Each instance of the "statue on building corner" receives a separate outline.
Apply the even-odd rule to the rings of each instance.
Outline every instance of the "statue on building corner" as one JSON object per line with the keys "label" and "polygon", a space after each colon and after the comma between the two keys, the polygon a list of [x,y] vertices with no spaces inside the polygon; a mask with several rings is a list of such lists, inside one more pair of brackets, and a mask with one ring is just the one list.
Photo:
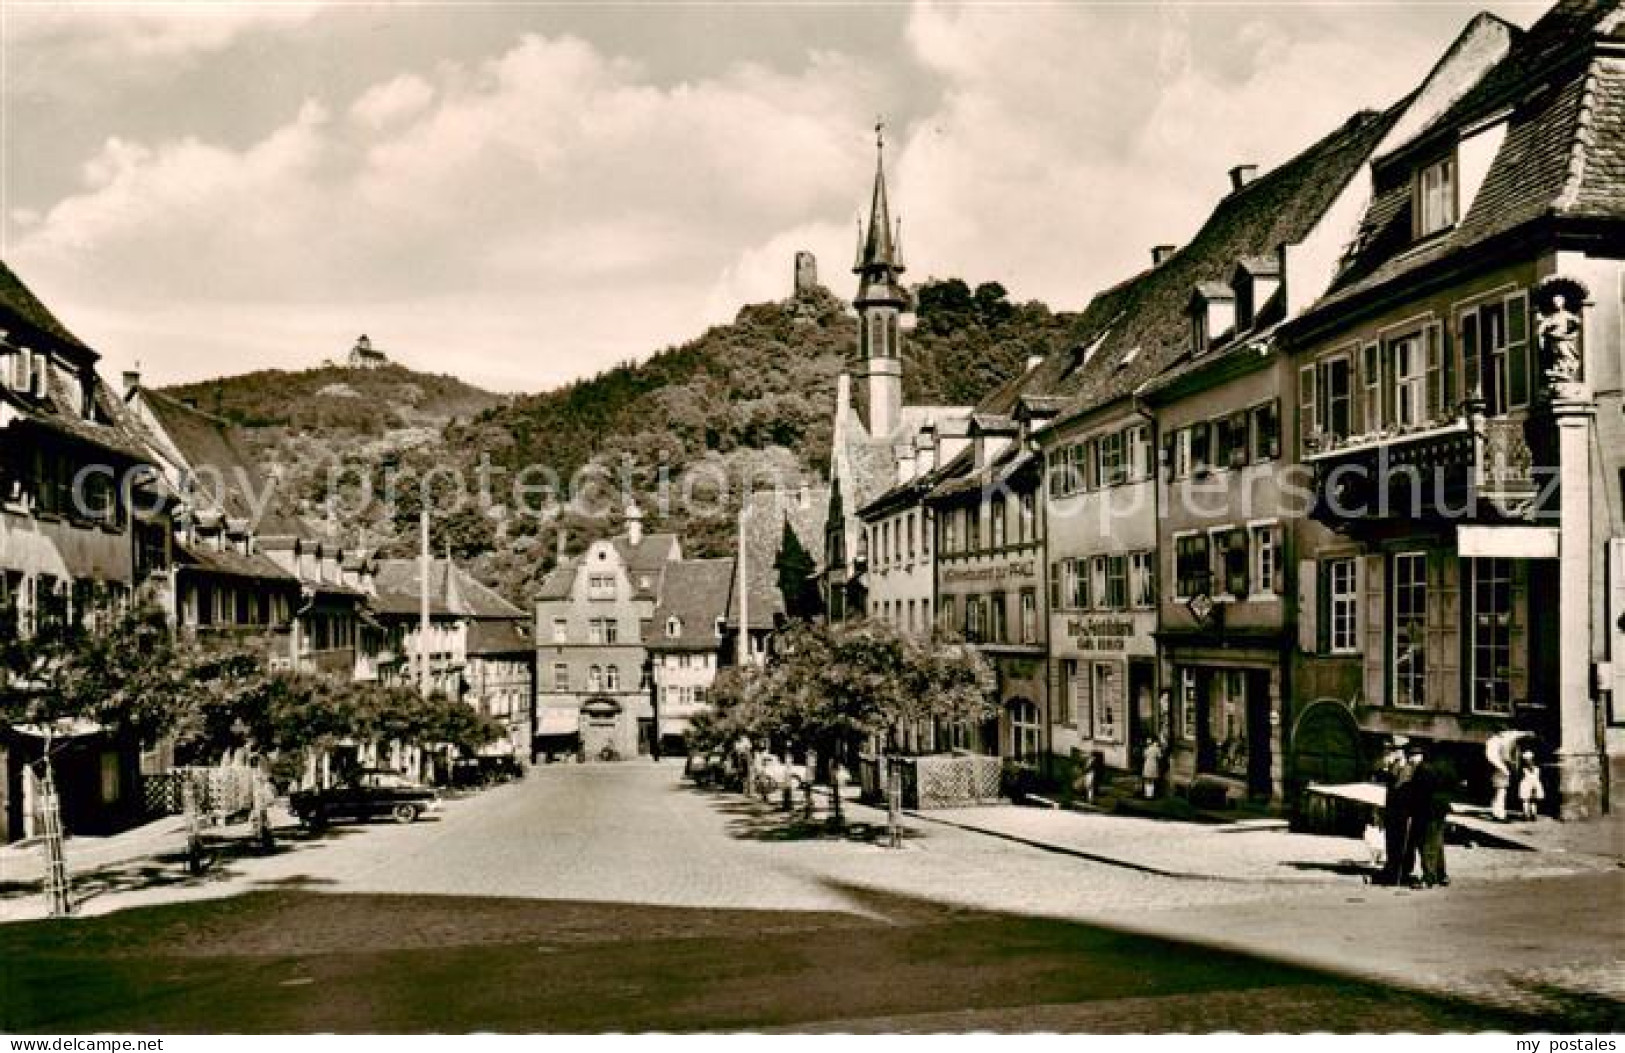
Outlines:
{"label": "statue on building corner", "polygon": [[1576,280],[1564,277],[1552,277],[1541,283],[1534,292],[1534,304],[1538,319],[1537,330],[1543,375],[1555,396],[1582,383],[1583,362],[1581,340],[1583,324],[1581,313],[1587,301],[1587,289]]}

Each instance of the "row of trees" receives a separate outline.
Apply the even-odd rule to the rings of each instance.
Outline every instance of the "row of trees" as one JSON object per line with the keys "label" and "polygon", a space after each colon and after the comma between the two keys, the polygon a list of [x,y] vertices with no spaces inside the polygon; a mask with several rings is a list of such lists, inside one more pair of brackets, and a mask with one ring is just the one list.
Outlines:
{"label": "row of trees", "polygon": [[[743,737],[781,752],[812,754],[829,762],[824,769],[833,792],[838,790],[838,762],[866,743],[897,748],[911,729],[931,723],[979,723],[993,713],[994,674],[988,662],[974,649],[957,642],[911,638],[884,623],[865,621],[830,623],[798,621],[776,634],[770,660],[764,667],[748,666],[721,671],[712,687],[711,708],[695,717],[690,744],[695,751],[727,750]],[[840,818],[840,794],[831,793],[836,817]]]}
{"label": "row of trees", "polygon": [[263,653],[241,644],[203,642],[176,635],[160,609],[137,606],[97,633],[87,633],[63,619],[43,622],[26,640],[16,631],[15,612],[0,610],[0,721],[43,725],[67,719],[93,722],[114,735],[149,743],[171,735],[179,756],[207,765],[242,751],[273,756],[280,774],[296,776],[307,753],[348,741],[475,749],[500,735],[499,726],[460,702],[439,697],[424,698],[408,687],[338,680],[310,673],[272,668]]}

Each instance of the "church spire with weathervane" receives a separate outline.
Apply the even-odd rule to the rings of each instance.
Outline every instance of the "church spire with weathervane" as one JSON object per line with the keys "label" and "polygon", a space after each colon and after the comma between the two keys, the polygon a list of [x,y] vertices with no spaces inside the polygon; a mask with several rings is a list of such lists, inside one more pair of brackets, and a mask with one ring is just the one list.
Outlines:
{"label": "church spire with weathervane", "polygon": [[907,308],[908,298],[899,278],[904,269],[899,246],[900,230],[891,219],[885,179],[884,158],[884,122],[876,122],[877,163],[867,231],[859,227],[859,253],[853,269],[859,277],[859,292],[853,302],[859,318],[859,356],[865,363],[864,422],[872,438],[889,436],[900,422],[902,383],[900,314]]}

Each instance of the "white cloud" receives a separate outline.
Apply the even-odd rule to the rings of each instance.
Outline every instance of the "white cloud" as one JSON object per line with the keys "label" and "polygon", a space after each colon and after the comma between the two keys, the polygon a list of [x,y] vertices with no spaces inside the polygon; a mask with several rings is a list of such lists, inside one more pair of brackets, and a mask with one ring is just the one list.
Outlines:
{"label": "white cloud", "polygon": [[[147,142],[112,136],[82,166],[82,186],[13,231],[9,255],[68,318],[91,317],[117,357],[144,359],[153,377],[205,376],[223,367],[308,364],[314,351],[287,318],[289,311],[349,320],[330,331],[383,333],[396,318],[408,345],[430,337],[446,349],[439,366],[487,383],[534,389],[690,336],[708,318],[707,292],[742,245],[794,227],[810,214],[844,211],[866,163],[853,130],[863,126],[869,77],[832,55],[811,55],[802,71],[786,73],[743,64],[707,79],[658,86],[635,63],[605,55],[583,40],[530,35],[484,63],[441,66],[431,78],[401,75],[372,86],[349,103],[346,121],[331,121],[326,101],[309,100],[290,122],[240,149],[193,137]],[[114,310],[215,321],[214,304],[230,304],[231,330],[256,333],[226,359],[203,351],[220,333],[212,323],[197,334],[105,323]]]}
{"label": "white cloud", "polygon": [[120,4],[39,4],[14,7],[6,16],[8,44],[30,49],[49,49],[63,60],[99,64],[173,60],[226,49],[245,34],[263,29],[288,30],[304,26],[323,8],[320,2],[236,3],[177,2],[149,4],[132,3]]}
{"label": "white cloud", "polygon": [[391,80],[375,85],[362,94],[352,105],[349,112],[352,119],[367,128],[382,129],[417,116],[430,104],[434,96],[434,87],[416,74],[401,74]]}

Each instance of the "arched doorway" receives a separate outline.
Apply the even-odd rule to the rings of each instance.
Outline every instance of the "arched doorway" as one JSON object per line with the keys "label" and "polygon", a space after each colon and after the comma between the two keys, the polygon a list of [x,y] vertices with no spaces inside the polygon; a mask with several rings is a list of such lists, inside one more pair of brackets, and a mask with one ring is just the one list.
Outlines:
{"label": "arched doorway", "polygon": [[1292,761],[1292,779],[1295,788],[1302,788],[1310,783],[1337,784],[1360,781],[1370,773],[1361,743],[1359,727],[1348,705],[1338,699],[1322,699],[1311,703],[1303,709],[1293,730],[1290,754]]}
{"label": "arched doorway", "polygon": [[620,727],[622,707],[616,700],[600,697],[588,700],[581,708],[581,736],[584,758],[589,761],[620,759]]}

